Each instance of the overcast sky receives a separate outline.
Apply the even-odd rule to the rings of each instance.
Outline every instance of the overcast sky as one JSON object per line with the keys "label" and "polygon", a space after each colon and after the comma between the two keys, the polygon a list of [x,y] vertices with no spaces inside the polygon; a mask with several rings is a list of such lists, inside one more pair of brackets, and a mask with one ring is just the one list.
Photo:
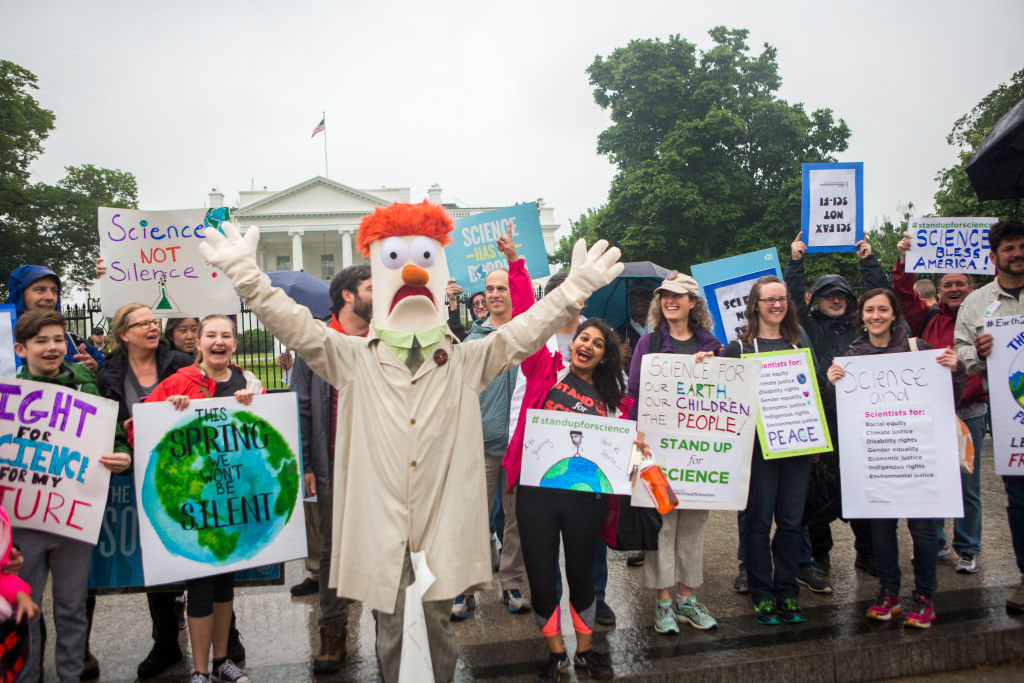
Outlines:
{"label": "overcast sky", "polygon": [[1024,65],[1024,2],[1013,0],[827,3],[820,2],[552,1],[432,0],[428,2],[355,1],[109,2],[0,0],[0,56],[26,67],[39,78],[38,101],[56,114],[56,127],[32,169],[37,179],[55,183],[66,165],[86,163],[132,171],[138,179],[140,206],[152,210],[203,206],[211,186],[221,189],[231,205],[249,185],[282,189],[324,172],[323,138],[309,136],[326,110],[330,178],[355,187],[405,186],[418,201],[435,181],[443,187],[445,200],[467,205],[503,205],[544,197],[562,224],[605,201],[614,168],[596,152],[596,136],[609,123],[594,101],[585,70],[592,60],[636,39],[679,35],[708,48],[707,30],[716,25],[748,29],[754,53],[766,42],[777,47],[783,97],[812,109],[829,107],[851,127],[850,149],[839,160],[865,162],[866,226],[896,211],[897,202],[913,201],[924,212],[931,208],[937,171],[955,162],[955,151],[944,142],[955,120]]}

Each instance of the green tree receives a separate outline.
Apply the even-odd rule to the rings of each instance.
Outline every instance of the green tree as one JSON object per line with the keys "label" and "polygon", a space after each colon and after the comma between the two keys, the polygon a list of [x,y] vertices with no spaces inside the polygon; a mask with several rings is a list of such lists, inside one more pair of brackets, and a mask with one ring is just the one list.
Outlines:
{"label": "green tree", "polygon": [[968,112],[956,120],[946,142],[958,150],[958,163],[939,172],[936,178],[940,186],[933,198],[938,216],[994,216],[1024,219],[1024,211],[1017,200],[979,201],[966,173],[966,167],[985,136],[998,120],[1024,98],[1024,68],[1014,74],[1008,83],[1001,84],[986,96]]}
{"label": "green tree", "polygon": [[[603,236],[621,248],[626,260],[651,260],[667,267],[685,269],[694,264],[775,244],[784,259],[800,221],[801,162],[833,161],[847,146],[850,129],[827,108],[807,113],[802,104],[791,104],[776,95],[781,82],[774,48],[766,44],[759,55],[750,54],[746,30],[715,27],[709,33],[715,45],[705,52],[677,35],[662,40],[636,40],[604,57],[597,56],[588,69],[596,103],[610,113],[612,124],[598,136],[598,150],[618,166],[606,204],[573,222],[569,244],[582,235],[590,241]],[[565,262],[565,244],[555,258]]]}

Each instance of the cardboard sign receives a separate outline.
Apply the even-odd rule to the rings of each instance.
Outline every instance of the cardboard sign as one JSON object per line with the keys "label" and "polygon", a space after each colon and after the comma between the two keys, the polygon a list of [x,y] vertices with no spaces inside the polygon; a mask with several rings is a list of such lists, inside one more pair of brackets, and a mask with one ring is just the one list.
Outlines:
{"label": "cardboard sign", "polygon": [[[692,355],[654,353],[643,356],[637,411],[637,430],[644,432],[654,457],[672,485],[681,509],[716,509],[737,510],[745,508],[749,486],[750,461],[756,424],[760,361],[753,359],[709,358],[696,364]],[[633,489],[632,506],[653,507],[650,498],[640,486]]]}
{"label": "cardboard sign", "polygon": [[758,358],[762,360],[760,381],[757,429],[764,459],[771,459],[831,451],[832,446],[809,348],[745,354],[744,358]]}
{"label": "cardboard sign", "polygon": [[776,249],[771,248],[693,266],[690,272],[701,288],[714,324],[714,334],[724,345],[738,337],[739,331],[746,326],[745,313],[751,287],[758,278],[765,275],[777,275],[781,280],[782,274]]}
{"label": "cardboard sign", "polygon": [[863,210],[863,162],[846,163],[802,163],[802,202],[801,223],[802,239],[807,246],[807,253],[856,251],[856,243],[864,239]]}
{"label": "cardboard sign", "polygon": [[452,241],[445,249],[451,276],[466,294],[483,290],[486,275],[497,268],[508,269],[508,263],[498,251],[496,245],[497,237],[507,235],[511,229],[518,256],[525,260],[527,269],[533,279],[545,277],[550,273],[545,245],[536,202],[530,202],[457,219],[452,234]]}
{"label": "cardboard sign", "polygon": [[12,304],[0,304],[0,377],[12,378],[16,376],[18,367],[20,367],[20,359],[15,353],[13,347],[14,343],[13,328],[16,322],[16,307]]}
{"label": "cardboard sign", "polygon": [[925,351],[836,358],[847,374],[836,384],[843,514],[844,518],[938,518],[963,517],[963,511],[951,371],[935,361],[941,351]]}
{"label": "cardboard sign", "polygon": [[16,680],[26,664],[30,652],[29,627],[30,620],[24,618],[19,625],[13,617],[0,623],[0,683],[12,683]]}
{"label": "cardboard sign", "polygon": [[14,379],[0,380],[0,502],[6,510],[13,526],[43,531],[94,544],[98,535],[111,472],[98,462],[100,457],[112,452],[118,407],[116,402],[55,384]]}
{"label": "cardboard sign", "polygon": [[906,272],[963,273],[995,275],[995,267],[990,261],[991,249],[988,240],[989,228],[999,220],[993,217],[947,218],[910,218],[908,229],[911,245],[906,257]]}
{"label": "cardboard sign", "polygon": [[636,425],[633,421],[560,411],[529,409],[527,414],[520,479],[522,485],[621,495],[629,495],[630,489],[627,469],[632,443],[636,437]]}
{"label": "cardboard sign", "polygon": [[217,230],[216,210],[144,211],[101,207],[98,212],[100,251],[107,267],[107,274],[99,280],[103,315],[112,318],[118,309],[126,303],[141,302],[149,306],[157,317],[201,317],[211,314],[239,314],[240,308],[239,299],[230,280],[206,262],[197,248],[205,237],[205,230]]}
{"label": "cardboard sign", "polygon": [[294,392],[256,396],[250,406],[244,406],[232,397],[195,400],[183,411],[177,411],[169,401],[134,405],[136,444],[135,481],[145,584],[150,586],[271,564],[306,556],[306,544],[302,504],[297,405]]}
{"label": "cardboard sign", "polygon": [[1011,475],[1024,476],[1024,316],[986,318],[984,331],[993,335],[993,345],[991,354],[987,359],[987,376],[992,418],[992,431],[996,473],[1000,475]]}

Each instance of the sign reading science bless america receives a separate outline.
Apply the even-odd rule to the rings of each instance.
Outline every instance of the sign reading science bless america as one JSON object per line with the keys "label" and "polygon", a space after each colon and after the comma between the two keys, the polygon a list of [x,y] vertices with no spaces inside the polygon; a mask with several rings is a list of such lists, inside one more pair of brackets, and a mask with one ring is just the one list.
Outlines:
{"label": "sign reading science bless america", "polygon": [[451,276],[466,293],[482,291],[486,275],[496,269],[508,269],[508,263],[498,251],[496,245],[497,238],[511,233],[518,255],[525,260],[527,269],[533,279],[545,277],[550,273],[536,202],[530,202],[456,219],[451,242],[445,249]]}

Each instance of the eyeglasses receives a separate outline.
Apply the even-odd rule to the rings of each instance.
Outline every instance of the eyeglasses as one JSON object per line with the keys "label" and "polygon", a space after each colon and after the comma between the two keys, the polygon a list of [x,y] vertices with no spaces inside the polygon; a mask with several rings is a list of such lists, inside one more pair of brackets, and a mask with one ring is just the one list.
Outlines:
{"label": "eyeglasses", "polygon": [[845,300],[845,295],[841,292],[837,291],[821,295],[821,298],[830,301],[838,301]]}
{"label": "eyeglasses", "polygon": [[153,319],[149,320],[139,321],[128,325],[126,329],[132,329],[134,328],[155,326],[159,327],[160,323],[159,320]]}
{"label": "eyeglasses", "polygon": [[785,296],[787,297],[775,297],[759,298],[758,301],[765,304],[769,306],[776,304],[787,304],[791,297]]}

